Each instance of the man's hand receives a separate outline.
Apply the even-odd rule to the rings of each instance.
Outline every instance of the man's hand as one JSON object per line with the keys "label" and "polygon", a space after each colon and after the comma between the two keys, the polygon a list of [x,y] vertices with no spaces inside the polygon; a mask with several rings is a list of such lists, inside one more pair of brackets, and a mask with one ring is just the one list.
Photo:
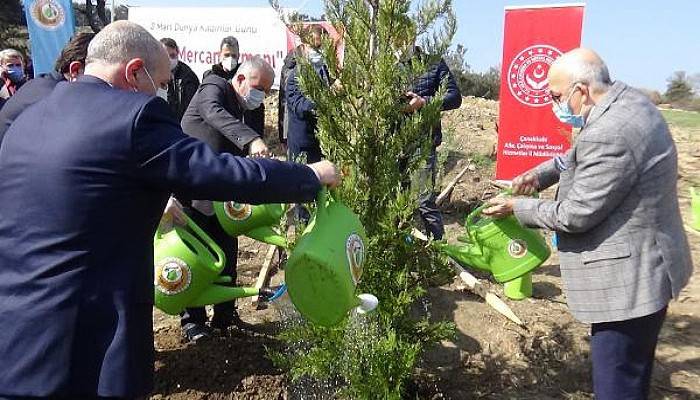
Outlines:
{"label": "man's hand", "polygon": [[408,91],[405,95],[408,100],[408,104],[404,108],[404,113],[412,113],[422,108],[427,103],[425,99],[413,92]]}
{"label": "man's hand", "polygon": [[503,218],[513,214],[514,199],[500,196],[491,199],[487,202],[490,206],[482,211],[482,214],[490,217],[497,218]]}
{"label": "man's hand", "polygon": [[268,157],[270,153],[267,146],[261,138],[257,138],[249,144],[249,155],[253,157]]}
{"label": "man's hand", "polygon": [[321,184],[333,188],[339,185],[342,179],[342,177],[335,165],[329,161],[325,160],[319,162],[313,163],[308,165],[315,173],[319,180]]}
{"label": "man's hand", "polygon": [[170,197],[166,206],[159,225],[158,229],[162,232],[166,232],[172,229],[174,225],[185,226],[187,223],[187,218],[183,210],[182,205],[174,197]]}
{"label": "man's hand", "polygon": [[512,182],[512,195],[525,195],[529,196],[537,192],[539,188],[539,182],[536,173],[532,172],[527,172],[515,178]]}

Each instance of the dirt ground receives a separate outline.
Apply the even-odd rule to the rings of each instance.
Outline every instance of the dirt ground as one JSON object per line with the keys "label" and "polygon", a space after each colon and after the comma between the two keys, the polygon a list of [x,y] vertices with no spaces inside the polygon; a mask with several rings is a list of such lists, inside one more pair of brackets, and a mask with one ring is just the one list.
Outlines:
{"label": "dirt ground", "polygon": [[[534,295],[531,299],[507,302],[518,316],[526,322],[527,330],[508,322],[475,295],[466,291],[458,279],[430,289],[425,301],[433,319],[454,321],[457,327],[455,337],[429,349],[417,370],[411,398],[434,399],[592,399],[587,325],[576,322],[567,311],[555,255],[533,274]],[[279,314],[274,307],[257,310],[245,299],[238,302],[242,319],[256,325],[256,333],[235,332],[230,336],[195,345],[183,345],[180,339],[179,321],[156,310],[154,316],[156,355],[156,385],[152,399],[299,399],[310,398],[294,392],[284,372],[277,369],[266,357],[267,349],[279,345],[273,336],[279,329]],[[473,165],[443,207],[449,237],[457,236],[466,213],[484,197],[497,191],[488,183],[494,172],[494,163],[489,157],[496,139],[497,103],[480,99],[466,98],[460,110],[445,113],[445,126],[453,133],[441,149],[445,166],[444,183],[449,182],[464,166]],[[697,270],[677,301],[672,303],[661,334],[652,386],[652,399],[700,399],[700,274]],[[700,184],[700,127],[682,129],[671,126],[679,151],[679,194],[684,217],[690,221],[688,186]],[[239,284],[253,285],[268,248],[268,246],[243,237],[239,254]],[[694,259],[700,259],[700,233],[687,229]],[[488,276],[476,274],[495,292],[504,298],[501,286],[488,280]],[[268,99],[269,121],[276,121],[276,99]],[[268,125],[268,142],[274,142],[277,135],[275,125]],[[283,280],[282,273],[273,275],[273,283]]]}

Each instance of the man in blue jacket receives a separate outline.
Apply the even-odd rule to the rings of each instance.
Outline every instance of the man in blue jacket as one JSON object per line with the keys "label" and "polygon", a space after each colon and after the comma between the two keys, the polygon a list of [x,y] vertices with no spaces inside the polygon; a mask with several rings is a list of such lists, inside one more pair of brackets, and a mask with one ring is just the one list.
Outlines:
{"label": "man in blue jacket", "polygon": [[[285,92],[288,121],[287,130],[287,145],[290,159],[295,160],[300,157],[305,158],[305,162],[317,162],[323,158],[319,142],[316,136],[316,126],[315,105],[312,100],[305,96],[298,82],[299,70],[299,65],[296,59],[290,59],[290,67],[291,71],[287,79]],[[298,53],[297,57],[307,57],[319,78],[326,86],[330,87],[331,79],[328,69],[319,50],[322,43],[323,28],[319,26],[312,26],[311,44],[304,44]]]}
{"label": "man in blue jacket", "polygon": [[148,395],[153,385],[154,356],[152,322],[153,290],[153,235],[169,196],[173,191],[198,198],[254,203],[312,201],[322,184],[335,185],[338,181],[335,167],[327,162],[308,166],[266,159],[252,160],[226,154],[216,155],[208,145],[183,133],[165,101],[154,96],[157,87],[165,88],[170,77],[168,58],[160,43],[141,27],[123,20],[106,26],[90,43],[84,75],[75,83],[60,82],[49,96],[22,113],[11,126],[0,149],[0,278],[0,360],[0,398],[13,399],[32,397],[59,399],[136,398]]}
{"label": "man in blue jacket", "polygon": [[0,109],[0,144],[6,131],[19,114],[31,105],[46,97],[59,82],[67,80],[73,81],[81,74],[84,68],[88,45],[95,34],[85,32],[76,34],[66,45],[56,61],[55,70],[31,80],[24,84],[16,94],[8,99],[6,106]]}

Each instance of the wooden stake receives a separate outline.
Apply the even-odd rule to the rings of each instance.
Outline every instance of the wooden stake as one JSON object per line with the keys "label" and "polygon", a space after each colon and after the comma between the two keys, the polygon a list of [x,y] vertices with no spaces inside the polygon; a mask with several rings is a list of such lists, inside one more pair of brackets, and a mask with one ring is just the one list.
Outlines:
{"label": "wooden stake", "polygon": [[488,291],[484,284],[458,264],[450,257],[453,268],[470,290],[485,299],[486,303],[490,305],[494,309],[511,321],[522,327],[525,327],[525,325],[505,302],[498,297],[495,293]]}
{"label": "wooden stake", "polygon": [[441,205],[447,198],[451,193],[456,185],[466,173],[469,169],[472,164],[468,162],[468,165],[462,169],[459,173],[447,186],[439,195],[436,200],[436,205]]}
{"label": "wooden stake", "polygon": [[[263,265],[259,273],[255,286],[256,289],[261,289],[265,284],[268,278],[269,273],[277,246],[269,245],[268,251],[265,257]],[[251,297],[251,303],[255,306],[257,305],[259,300],[259,296],[255,296]]]}
{"label": "wooden stake", "polygon": [[[449,260],[452,265],[455,272],[467,286],[470,290],[484,299],[488,305],[511,321],[524,328],[526,328],[526,326],[512,310],[509,306],[494,293],[488,290],[486,286],[474,276],[457,263],[453,258],[448,256]],[[414,228],[412,235],[420,240],[427,241],[428,239],[426,235]]]}

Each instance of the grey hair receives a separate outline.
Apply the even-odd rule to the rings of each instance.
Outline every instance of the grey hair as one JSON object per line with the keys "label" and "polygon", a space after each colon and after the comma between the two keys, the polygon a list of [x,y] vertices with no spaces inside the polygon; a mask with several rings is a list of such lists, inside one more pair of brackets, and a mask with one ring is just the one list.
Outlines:
{"label": "grey hair", "polygon": [[608,68],[602,60],[591,60],[580,57],[574,54],[565,54],[557,60],[557,61],[569,75],[572,83],[582,83],[588,85],[593,92],[602,92],[607,90],[612,84]]}
{"label": "grey hair", "polygon": [[7,60],[11,58],[20,58],[24,63],[24,58],[22,54],[18,50],[10,48],[8,48],[1,51],[0,52],[0,62]]}
{"label": "grey hair", "polygon": [[101,63],[112,65],[124,63],[135,58],[141,58],[144,62],[147,69],[154,71],[164,52],[163,45],[145,29],[139,25],[128,21],[117,21],[108,25],[94,36],[89,45],[86,60],[86,65],[93,63]]}
{"label": "grey hair", "polygon": [[273,69],[268,62],[265,61],[261,56],[255,56],[243,62],[240,66],[237,71],[236,76],[243,75],[248,77],[251,72],[256,71],[271,77],[274,81],[275,73]]}

